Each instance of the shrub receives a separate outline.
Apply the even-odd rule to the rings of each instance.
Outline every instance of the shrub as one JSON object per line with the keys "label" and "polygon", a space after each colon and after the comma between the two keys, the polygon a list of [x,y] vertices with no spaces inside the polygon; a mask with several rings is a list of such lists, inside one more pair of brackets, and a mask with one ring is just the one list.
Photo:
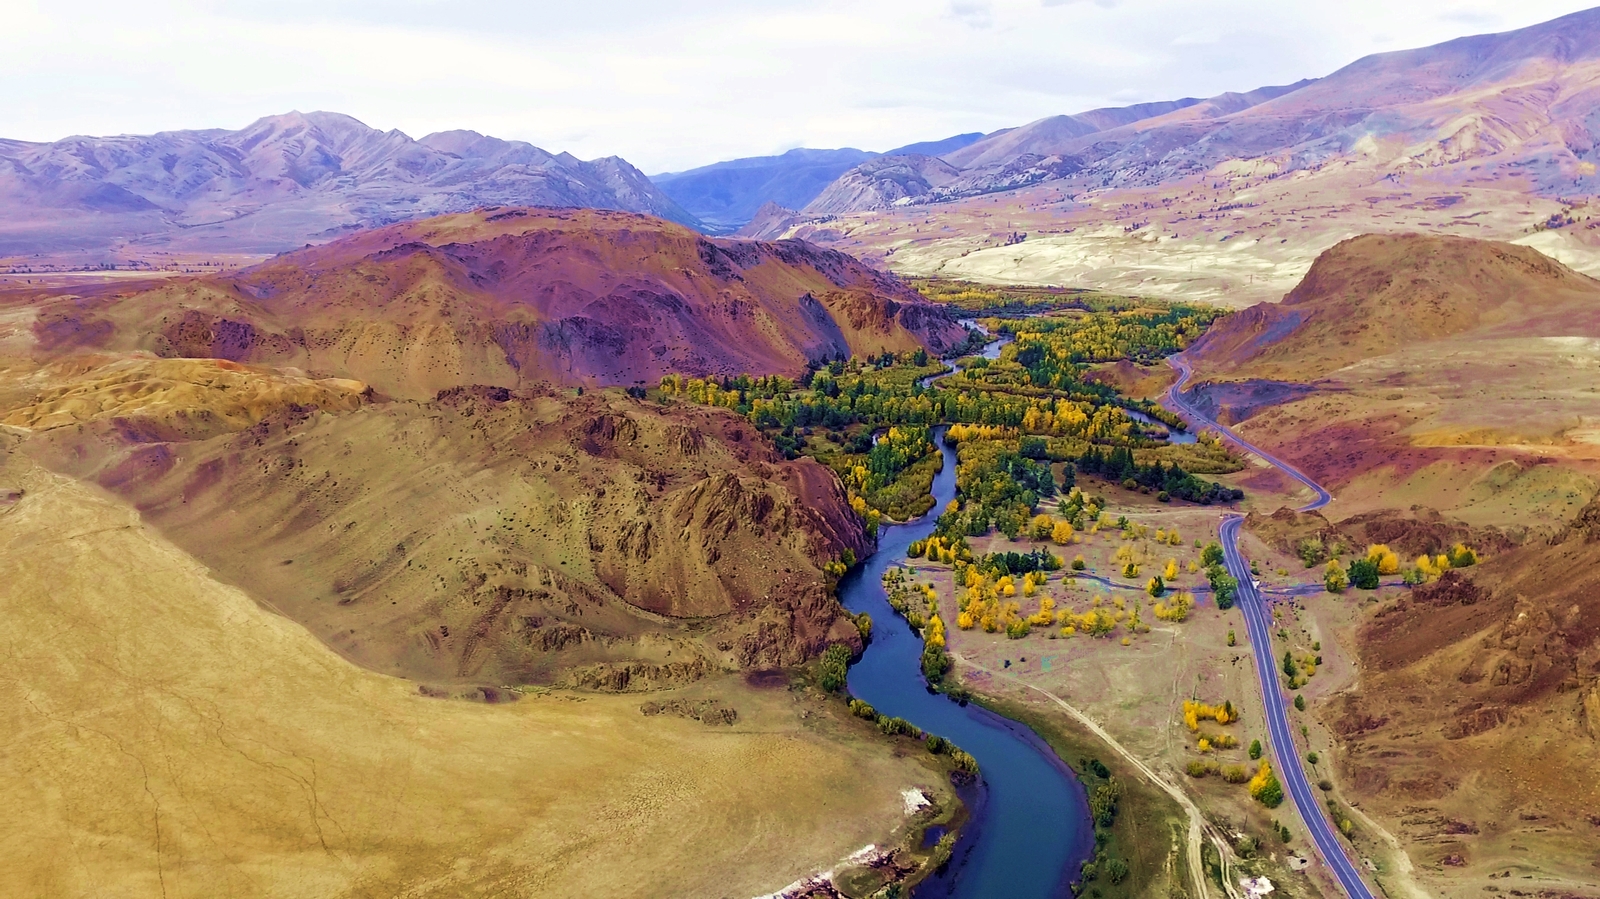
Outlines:
{"label": "shrub", "polygon": [[833,644],[824,652],[820,665],[820,685],[827,691],[834,692],[843,688],[847,682],[848,666],[851,659],[851,652],[848,646],[841,644]]}
{"label": "shrub", "polygon": [[1224,780],[1231,784],[1238,784],[1247,782],[1251,777],[1244,765],[1231,765],[1223,768],[1221,774]]}
{"label": "shrub", "polygon": [[859,699],[851,699],[849,703],[849,708],[852,714],[859,718],[876,721],[877,716],[876,710],[869,704]]}
{"label": "shrub", "polygon": [[1192,760],[1186,764],[1186,773],[1190,776],[1196,778],[1202,778],[1206,776],[1208,772],[1208,766],[1202,760]]}
{"label": "shrub", "polygon": [[1345,571],[1340,566],[1337,560],[1330,560],[1326,568],[1324,581],[1327,592],[1334,593],[1342,593],[1349,583],[1349,578]]}
{"label": "shrub", "polygon": [[1297,694],[1294,700],[1294,707],[1299,711],[1304,711],[1306,707],[1306,703],[1303,695]]}
{"label": "shrub", "polygon": [[921,659],[921,666],[924,676],[931,685],[938,685],[948,671],[952,664],[949,656],[942,646],[932,642],[925,643]]}
{"label": "shrub", "polygon": [[1306,757],[1309,764],[1316,765],[1319,761],[1319,757],[1318,753],[1314,751],[1309,751]]}
{"label": "shrub", "polygon": [[1222,565],[1224,558],[1224,554],[1222,546],[1217,541],[1212,541],[1206,545],[1203,549],[1200,557],[1202,566],[1207,567]]}
{"label": "shrub", "polygon": [[1211,565],[1207,570],[1207,575],[1218,608],[1222,610],[1230,609],[1234,603],[1238,587],[1238,581],[1226,572],[1221,565]]}
{"label": "shrub", "polygon": [[929,734],[925,742],[927,750],[931,753],[936,755],[946,752],[950,747],[949,741],[941,736]]}
{"label": "shrub", "polygon": [[872,619],[869,613],[862,612],[854,618],[859,633],[864,641],[870,640],[872,631],[873,623]]}
{"label": "shrub", "polygon": [[1110,778],[1106,784],[1096,787],[1089,797],[1091,815],[1098,827],[1110,827],[1114,822],[1117,811],[1117,804],[1122,795],[1123,789],[1121,783],[1114,778]]}
{"label": "shrub", "polygon": [[1086,569],[1086,561],[1083,555],[1079,554],[1072,560],[1071,565],[1072,569],[1076,571],[1082,571]]}
{"label": "shrub", "polygon": [[957,769],[968,774],[977,774],[979,769],[977,762],[971,755],[960,749],[951,748],[950,755],[952,762]]}
{"label": "shrub", "polygon": [[1248,790],[1251,796],[1268,808],[1275,808],[1282,803],[1284,796],[1281,784],[1272,771],[1270,764],[1264,760],[1259,763],[1258,771],[1251,779],[1248,785]]}
{"label": "shrub", "polygon": [[1129,870],[1127,863],[1121,859],[1116,857],[1112,857],[1105,864],[1105,869],[1106,875],[1112,884],[1119,884],[1128,876]]}
{"label": "shrub", "polygon": [[1378,563],[1368,559],[1362,558],[1353,560],[1350,564],[1348,574],[1350,583],[1358,589],[1373,590],[1378,588],[1380,581],[1380,572]]}
{"label": "shrub", "polygon": [[921,731],[907,720],[897,717],[883,716],[878,719],[879,730],[886,735],[905,735],[920,739],[922,735]]}
{"label": "shrub", "polygon": [[1249,747],[1248,752],[1249,757],[1253,760],[1257,760],[1261,758],[1263,753],[1263,749],[1261,740],[1257,739],[1252,741]]}

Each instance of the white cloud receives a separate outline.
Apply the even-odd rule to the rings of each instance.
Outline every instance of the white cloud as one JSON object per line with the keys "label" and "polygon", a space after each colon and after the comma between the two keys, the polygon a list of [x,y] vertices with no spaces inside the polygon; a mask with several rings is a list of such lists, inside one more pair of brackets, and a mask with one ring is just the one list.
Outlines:
{"label": "white cloud", "polygon": [[332,109],[415,136],[447,128],[468,128],[586,157],[619,154],[652,172],[800,145],[878,149],[1102,106],[1249,89],[1327,73],[1367,53],[1531,24],[1582,8],[1584,0],[1446,0],[1409,4],[1371,0],[950,0],[698,0],[692,3],[651,0],[451,0],[145,0],[4,0],[7,48],[0,60],[0,136],[47,141],[71,134],[141,133],[174,128],[235,127],[287,109]]}

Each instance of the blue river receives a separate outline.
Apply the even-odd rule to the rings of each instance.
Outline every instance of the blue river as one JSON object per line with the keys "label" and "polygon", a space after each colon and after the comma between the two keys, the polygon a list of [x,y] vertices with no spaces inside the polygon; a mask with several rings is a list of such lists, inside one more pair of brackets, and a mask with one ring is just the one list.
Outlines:
{"label": "blue river", "polygon": [[920,670],[922,640],[890,606],[880,581],[883,572],[904,559],[909,544],[932,534],[937,515],[955,496],[955,454],[943,446],[941,427],[934,438],[945,458],[933,486],[935,505],[922,519],[882,529],[878,550],[844,577],[838,589],[842,603],[853,612],[869,612],[874,622],[872,638],[861,659],[850,668],[848,684],[851,694],[873,705],[880,713],[903,718],[925,731],[945,737],[977,759],[982,789],[968,792],[972,816],[959,839],[950,865],[916,889],[917,899],[1042,899],[1067,896],[1081,863],[1093,854],[1093,831],[1083,787],[1074,774],[1037,735],[1024,726],[972,704],[962,706],[929,690]]}

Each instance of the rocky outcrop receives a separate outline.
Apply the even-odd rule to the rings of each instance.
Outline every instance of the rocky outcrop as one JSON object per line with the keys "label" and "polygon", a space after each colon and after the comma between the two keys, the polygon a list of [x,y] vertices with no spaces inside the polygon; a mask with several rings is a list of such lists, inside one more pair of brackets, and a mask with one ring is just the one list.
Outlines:
{"label": "rocky outcrop", "polygon": [[[809,459],[787,461],[743,419],[718,408],[641,401],[620,392],[472,386],[443,389],[429,401],[331,403],[326,409],[289,403],[249,425],[186,437],[119,418],[41,432],[34,448],[52,464],[125,496],[166,535],[235,583],[247,585],[359,664],[432,683],[557,683],[594,690],[635,691],[677,686],[718,671],[797,665],[838,641],[859,649],[859,633],[830,590],[824,564],[871,547],[834,473]],[[229,379],[273,377],[226,363]],[[228,397],[260,392],[230,379]]]}
{"label": "rocky outcrop", "polygon": [[1581,709],[1582,720],[1590,737],[1600,742],[1600,682],[1590,688],[1583,697]]}

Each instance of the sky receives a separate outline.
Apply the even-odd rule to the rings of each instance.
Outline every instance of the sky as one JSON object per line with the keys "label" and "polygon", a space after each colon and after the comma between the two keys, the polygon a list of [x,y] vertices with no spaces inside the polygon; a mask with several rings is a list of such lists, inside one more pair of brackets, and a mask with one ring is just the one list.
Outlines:
{"label": "sky", "polygon": [[1531,25],[1585,8],[1590,4],[1557,0],[944,0],[279,0],[258,3],[239,0],[0,0],[7,47],[0,57],[0,138],[47,141],[71,135],[139,134],[190,128],[239,128],[263,116],[295,110],[341,111],[381,130],[397,128],[413,136],[461,127],[587,158],[619,154],[648,173],[675,171],[729,158],[770,154],[801,146],[876,150],[1095,108],[1251,89],[1325,75],[1361,56]]}

